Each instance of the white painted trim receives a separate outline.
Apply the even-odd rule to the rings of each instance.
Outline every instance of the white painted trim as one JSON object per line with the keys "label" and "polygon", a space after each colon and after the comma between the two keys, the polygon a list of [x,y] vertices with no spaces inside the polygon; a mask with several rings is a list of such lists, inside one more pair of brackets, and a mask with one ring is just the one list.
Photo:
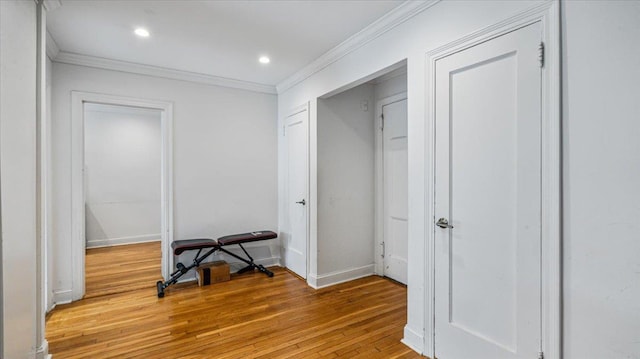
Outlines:
{"label": "white painted trim", "polygon": [[99,113],[116,114],[122,114],[144,116],[152,116],[157,115],[158,111],[157,109],[139,108],[116,106],[106,105],[102,105],[90,104],[86,109],[85,107],[85,112]]}
{"label": "white painted trim", "polygon": [[152,234],[133,236],[103,239],[88,240],[86,244],[86,248],[97,248],[109,246],[115,246],[133,244],[153,242],[161,241],[161,232],[156,234]]}
{"label": "white painted trim", "polygon": [[[382,78],[394,73],[400,69],[407,67],[407,60],[406,58],[402,60],[391,65],[374,72],[366,76],[348,84],[335,89],[319,97],[321,99],[326,99],[354,88],[368,82],[373,81],[377,83],[383,82],[377,80]],[[388,79],[392,78],[396,76],[389,76]],[[403,73],[401,71],[397,76],[399,76]]]}
{"label": "white painted trim", "polygon": [[401,342],[406,345],[411,349],[420,354],[424,354],[422,348],[424,341],[424,337],[420,333],[415,331],[407,325],[404,328],[404,336]]}
{"label": "white painted trim", "polygon": [[308,284],[315,289],[318,289],[342,283],[365,277],[375,275],[375,267],[374,263],[369,265],[343,270],[320,275],[309,275]]}
{"label": "white painted trim", "polygon": [[54,291],[53,294],[55,304],[52,306],[51,311],[56,305],[61,304],[67,304],[72,302],[73,300],[73,296],[72,291],[73,290],[69,289],[68,290],[64,290]]}
{"label": "white painted trim", "polygon": [[50,12],[62,6],[62,4],[60,0],[43,0],[43,4],[45,8],[48,12]]}
{"label": "white painted trim", "polygon": [[192,72],[141,64],[72,53],[63,51],[59,51],[59,53],[51,60],[56,62],[123,72],[171,79],[224,87],[233,88],[263,93],[276,94],[276,89],[274,86],[239,80]]}
{"label": "white painted trim", "polygon": [[543,25],[543,40],[545,44],[545,66],[543,70],[542,85],[543,116],[547,119],[542,124],[543,137],[542,142],[542,162],[543,174],[542,178],[543,208],[542,218],[543,224],[542,266],[543,270],[542,277],[543,286],[542,299],[542,325],[543,329],[542,338],[542,346],[545,358],[552,359],[562,359],[562,305],[563,301],[562,292],[562,190],[563,186],[562,173],[563,164],[562,153],[561,79],[560,7],[560,2],[554,0],[541,18]]}
{"label": "white painted trim", "polygon": [[406,76],[407,74],[407,70],[406,61],[405,61],[403,66],[374,79],[373,84],[377,85],[385,82],[400,76]]}
{"label": "white painted trim", "polygon": [[[382,123],[381,119],[384,106],[407,99],[407,92],[403,92],[398,94],[383,98],[377,101],[375,105],[376,109],[375,116],[375,142],[374,146],[375,150],[374,161],[374,184],[375,188],[374,209],[374,241],[375,239],[374,251],[375,273],[382,276],[384,275],[384,261],[382,255],[382,247],[384,239],[384,153]],[[407,72],[401,72],[395,76],[401,75]]]}
{"label": "white painted trim", "polygon": [[427,0],[425,1],[406,1],[363,29],[332,49],[327,52],[314,61],[275,86],[279,95],[335,62],[389,31],[439,2],[439,0]]}
{"label": "white painted trim", "polygon": [[40,345],[37,349],[36,354],[36,359],[48,359],[52,357],[52,356],[49,352],[49,345],[47,340],[43,339],[42,343]]}
{"label": "white painted trim", "polygon": [[[230,273],[237,273],[240,269],[245,267],[246,263],[240,261],[230,256],[224,256],[224,252],[219,256],[229,264],[230,268]],[[267,268],[272,267],[282,267],[279,257],[269,257],[265,258],[257,259],[253,262],[258,265],[262,265]],[[196,272],[192,271],[179,279],[176,283],[185,283],[192,282],[196,280]],[[202,266],[203,265],[210,262],[202,262]],[[229,257],[234,261],[228,261]]]}
{"label": "white painted trim", "polygon": [[161,111],[162,153],[161,176],[161,208],[162,274],[165,279],[169,277],[174,259],[171,254],[170,245],[173,239],[173,104],[168,102],[85,92],[72,91],[71,96],[72,100],[71,136],[72,140],[71,153],[71,167],[72,177],[71,182],[72,204],[72,233],[71,237],[72,243],[72,295],[71,299],[78,300],[83,297],[85,290],[85,249],[86,245],[85,234],[84,163],[84,117],[83,104],[87,102],[157,109]]}
{"label": "white painted trim", "polygon": [[[246,263],[238,260],[230,256],[224,256],[224,252],[222,255],[230,266],[231,270],[231,273],[235,273],[242,268],[246,267]],[[280,267],[280,257],[272,257],[257,259],[254,260],[255,264],[259,265],[263,265],[265,267],[269,267],[276,266]],[[237,253],[235,251],[231,251],[232,253],[241,255],[243,254],[241,251]],[[230,261],[231,258],[234,261]]]}
{"label": "white painted trim", "polygon": [[57,57],[60,52],[60,50],[57,44],[53,38],[49,31],[47,31],[46,34],[46,51],[47,55],[52,61]]}
{"label": "white painted trim", "polygon": [[424,354],[435,358],[434,328],[435,330],[434,261],[435,204],[434,197],[435,163],[435,62],[439,59],[533,23],[538,22],[542,23],[542,38],[544,42],[547,61],[542,71],[542,186],[542,304],[542,349],[546,359],[561,359],[562,310],[561,271],[562,266],[561,247],[562,243],[561,230],[561,146],[560,87],[560,63],[559,2],[554,0],[535,6],[497,23],[470,34],[457,40],[428,52],[426,56],[427,68],[427,89],[428,106],[425,138],[432,142],[425,148],[427,189],[425,199],[426,217],[425,226],[426,240],[425,253],[426,271],[425,298],[428,302],[425,315]]}

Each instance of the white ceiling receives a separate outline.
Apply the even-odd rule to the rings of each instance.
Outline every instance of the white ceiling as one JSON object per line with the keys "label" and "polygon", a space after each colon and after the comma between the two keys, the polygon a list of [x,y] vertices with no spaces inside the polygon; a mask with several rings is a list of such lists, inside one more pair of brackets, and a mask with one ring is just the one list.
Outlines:
{"label": "white ceiling", "polygon": [[[274,86],[304,67],[401,4],[403,0],[283,1],[219,1],[82,0],[61,0],[62,6],[48,13],[47,26],[61,53],[72,53],[190,72]],[[147,28],[152,35],[148,38],[139,38],[132,33],[139,26]],[[258,63],[258,57],[264,54],[271,58],[271,64],[265,65]]]}

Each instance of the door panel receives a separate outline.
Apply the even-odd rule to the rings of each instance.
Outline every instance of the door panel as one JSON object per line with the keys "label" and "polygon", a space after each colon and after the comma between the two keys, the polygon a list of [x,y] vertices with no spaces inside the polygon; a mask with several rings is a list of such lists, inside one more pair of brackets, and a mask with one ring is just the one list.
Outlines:
{"label": "door panel", "polygon": [[436,218],[447,218],[452,228],[436,228],[435,239],[436,355],[441,358],[535,358],[540,348],[540,259],[541,216],[540,73],[537,50],[540,40],[540,25],[534,24],[436,61]]}
{"label": "door panel", "polygon": [[285,240],[284,251],[286,267],[303,278],[307,276],[307,199],[308,147],[308,111],[304,110],[287,118],[285,126],[285,135],[287,143],[287,177],[288,191],[287,196],[289,232],[288,238]]}
{"label": "door panel", "polygon": [[385,246],[384,269],[384,275],[405,284],[407,283],[408,201],[407,193],[408,181],[407,122],[407,100],[405,99],[383,106],[382,110],[384,120],[383,141],[383,173],[384,241]]}

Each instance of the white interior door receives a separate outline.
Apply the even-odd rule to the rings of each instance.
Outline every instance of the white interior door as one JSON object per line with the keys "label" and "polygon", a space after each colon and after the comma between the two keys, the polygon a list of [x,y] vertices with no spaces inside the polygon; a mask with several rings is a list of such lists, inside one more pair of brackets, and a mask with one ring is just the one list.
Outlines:
{"label": "white interior door", "polygon": [[382,106],[382,113],[384,124],[382,138],[383,136],[383,214],[384,218],[383,229],[384,252],[383,265],[384,275],[402,283],[407,284],[408,224],[408,199],[407,195],[408,179],[407,124],[407,100],[403,99]]}
{"label": "white interior door", "polygon": [[538,22],[436,61],[435,113],[436,117],[435,219],[441,224],[435,227],[435,353],[438,358],[537,358],[541,345],[541,77],[537,51],[541,40],[541,28]]}
{"label": "white interior door", "polygon": [[307,219],[308,185],[308,111],[307,108],[288,117],[285,124],[285,135],[287,146],[287,174],[288,194],[287,199],[289,232],[284,244],[284,254],[286,267],[303,278],[307,278],[307,267],[308,223]]}

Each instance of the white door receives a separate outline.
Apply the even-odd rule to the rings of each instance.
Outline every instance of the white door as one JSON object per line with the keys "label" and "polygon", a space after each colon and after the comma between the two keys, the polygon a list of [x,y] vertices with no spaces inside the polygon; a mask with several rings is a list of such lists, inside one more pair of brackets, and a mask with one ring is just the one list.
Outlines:
{"label": "white door", "polygon": [[541,28],[538,22],[436,61],[435,115],[436,119],[435,220],[441,224],[435,228],[435,355],[441,359],[470,358],[537,358],[541,343],[541,73],[538,60],[538,49],[541,39]]}
{"label": "white door", "polygon": [[287,145],[287,177],[288,191],[287,199],[289,232],[284,244],[284,254],[286,267],[303,278],[307,278],[307,237],[308,173],[308,110],[306,109],[287,117],[285,125],[285,137]]}
{"label": "white door", "polygon": [[384,257],[384,275],[402,283],[407,284],[408,224],[408,200],[407,195],[408,179],[407,175],[408,169],[407,134],[407,99],[402,100],[381,106],[384,126],[382,135],[383,139],[383,211],[384,221],[383,225]]}

